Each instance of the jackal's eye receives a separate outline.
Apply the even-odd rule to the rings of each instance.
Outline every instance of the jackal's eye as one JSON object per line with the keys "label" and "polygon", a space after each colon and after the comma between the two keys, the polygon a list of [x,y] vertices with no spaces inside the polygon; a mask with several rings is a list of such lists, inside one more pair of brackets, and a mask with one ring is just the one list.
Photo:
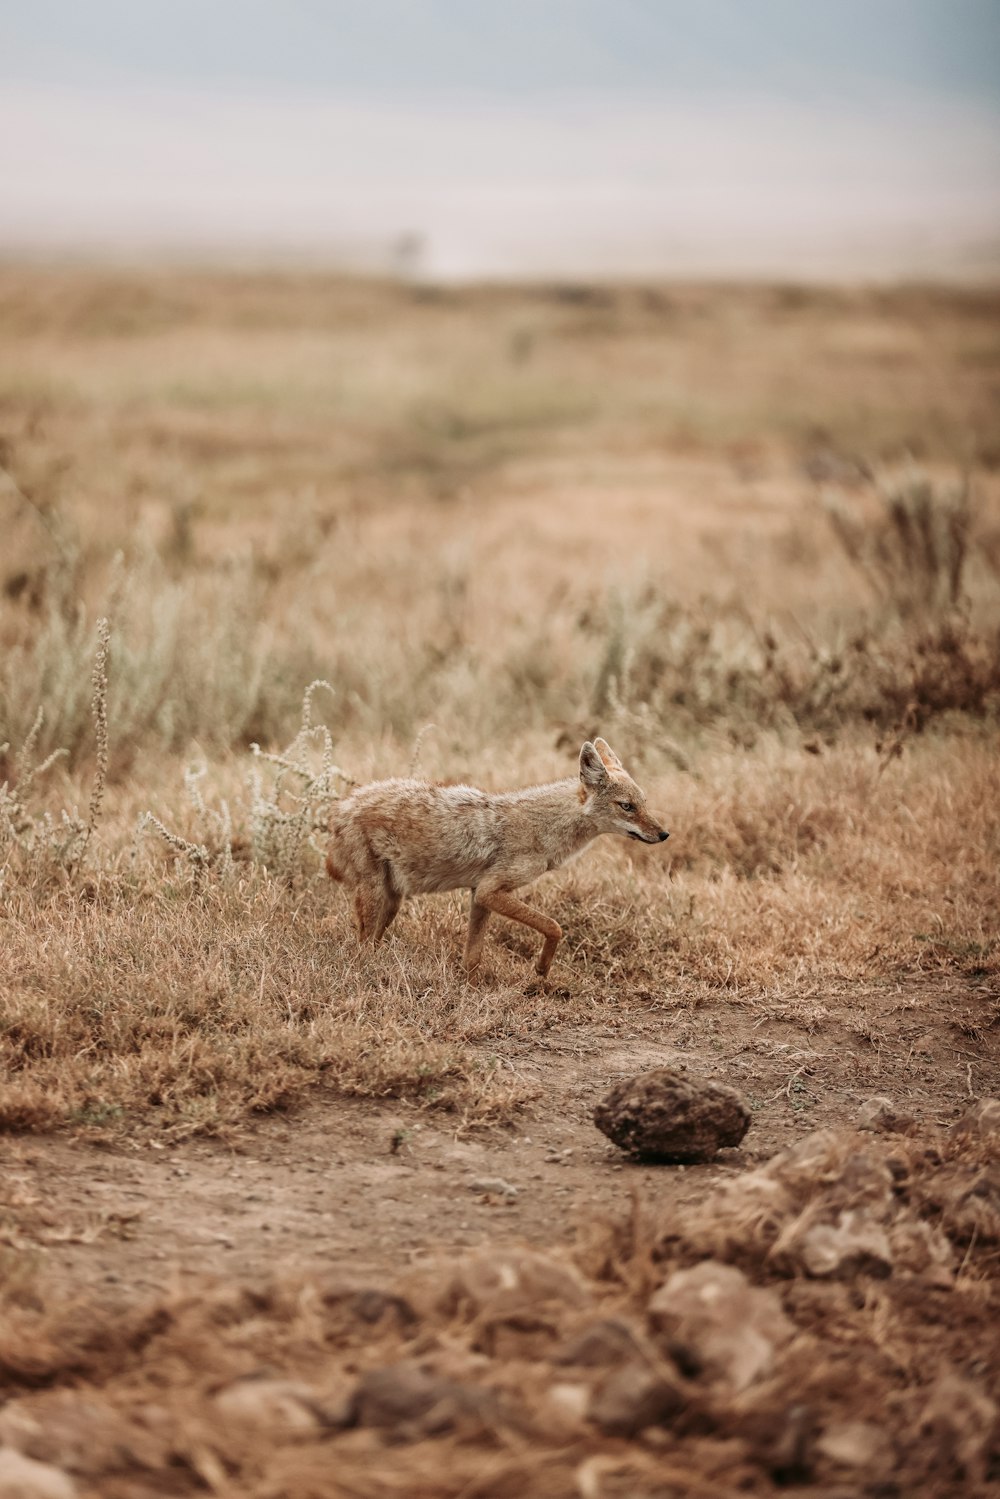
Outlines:
{"label": "jackal's eye", "polygon": [[629,814],[635,813],[636,808],[633,803],[626,801],[619,801],[618,805],[620,809]]}

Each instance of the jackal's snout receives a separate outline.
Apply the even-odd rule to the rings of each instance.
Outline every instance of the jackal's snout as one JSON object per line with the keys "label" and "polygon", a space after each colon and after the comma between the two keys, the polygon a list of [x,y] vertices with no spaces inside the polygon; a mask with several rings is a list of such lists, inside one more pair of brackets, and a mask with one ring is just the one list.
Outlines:
{"label": "jackal's snout", "polygon": [[630,830],[628,836],[637,841],[642,841],[648,843],[656,843],[666,841],[670,835],[668,831],[657,827],[650,835]]}
{"label": "jackal's snout", "polygon": [[650,815],[643,806],[639,811],[632,828],[629,831],[629,836],[649,844],[663,843],[670,836],[668,831],[660,825],[656,818]]}

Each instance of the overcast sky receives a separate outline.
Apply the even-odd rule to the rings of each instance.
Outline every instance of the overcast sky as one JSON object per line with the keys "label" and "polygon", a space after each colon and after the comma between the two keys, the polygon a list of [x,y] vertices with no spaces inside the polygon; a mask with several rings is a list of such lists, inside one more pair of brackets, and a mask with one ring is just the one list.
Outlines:
{"label": "overcast sky", "polygon": [[1000,0],[503,0],[0,0],[0,249],[23,246],[315,256],[380,261],[404,232],[423,236],[423,269],[440,275],[688,271],[826,274],[978,274],[1000,267]]}

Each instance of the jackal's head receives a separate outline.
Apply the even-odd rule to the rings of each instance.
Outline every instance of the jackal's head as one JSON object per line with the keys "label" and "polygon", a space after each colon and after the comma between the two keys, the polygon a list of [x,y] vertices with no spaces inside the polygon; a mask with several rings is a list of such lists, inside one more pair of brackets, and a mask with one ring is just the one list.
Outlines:
{"label": "jackal's head", "polygon": [[588,813],[597,823],[600,832],[618,833],[646,843],[664,842],[669,835],[647,811],[645,794],[625,770],[621,762],[604,739],[598,738],[593,742],[584,742],[580,754],[581,795]]}

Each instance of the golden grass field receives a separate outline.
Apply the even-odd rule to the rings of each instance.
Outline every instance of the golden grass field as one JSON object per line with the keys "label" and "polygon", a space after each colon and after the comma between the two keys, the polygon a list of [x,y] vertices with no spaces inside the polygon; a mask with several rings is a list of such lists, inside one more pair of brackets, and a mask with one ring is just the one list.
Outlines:
{"label": "golden grass field", "polygon": [[[290,1173],[303,1120],[350,1152],[351,1129],[410,1150],[414,1127],[484,1144],[502,1173],[520,1137],[557,1137],[573,1160],[573,1204],[526,1206],[505,1233],[565,1246],[575,1206],[620,1214],[625,1178],[611,1177],[579,1098],[666,1046],[750,1096],[758,1141],[777,1151],[814,1124],[847,1130],[866,1091],[907,1102],[921,1131],[951,1125],[973,1098],[1000,1094],[1000,299],[994,291],[713,286],[431,288],[304,274],[6,268],[0,272],[0,1123],[8,1143],[9,1347],[0,1346],[5,1388],[98,1386],[117,1409],[184,1382],[194,1347],[230,1316],[211,1298],[183,1303],[194,1342],[149,1355],[94,1353],[93,1263],[82,1249],[72,1190],[102,1150],[121,1162],[165,1146],[193,1166],[279,1138]],[[548,986],[532,982],[533,936],[497,920],[477,984],[462,975],[463,900],[433,896],[407,906],[376,953],[357,949],[345,898],[322,875],[322,827],[332,799],[352,783],[409,771],[500,788],[573,774],[582,739],[608,738],[673,834],[662,851],[606,840],[531,894],[566,930]],[[365,1476],[335,1480],[313,1452],[297,1478],[196,1435],[181,1458],[77,1471],[83,1494],[582,1494],[768,1493],[791,1482],[767,1446],[715,1413],[696,1441],[744,1441],[733,1471],[692,1456],[690,1431],[645,1443],[600,1435],[565,1462],[548,1448],[532,1481],[532,1435],[504,1438],[480,1471],[422,1433],[410,1477],[369,1430],[352,1432]],[[216,1381],[267,1364],[299,1378],[319,1357],[300,1282],[265,1313],[295,1324],[209,1368]],[[999,1305],[996,1222],[954,1232],[966,1283],[948,1293],[970,1326]],[[921,1382],[915,1350],[930,1336],[910,1295],[878,1324],[890,1401]],[[497,1241],[496,1218],[463,1236],[431,1172],[406,1254]],[[935,1447],[934,1493],[975,1492],[1000,1475],[1000,1445]],[[812,1492],[891,1492],[874,1457],[870,1490],[819,1457],[796,1478]],[[363,1194],[343,1265],[392,1264],[392,1233],[375,1246]],[[127,1243],[100,1260],[137,1318]],[[977,1388],[991,1355],[972,1334],[954,1374]],[[240,1262],[248,1277],[281,1271],[260,1234]],[[649,1296],[649,1266],[615,1280],[619,1301]],[[663,1204],[663,1167],[630,1177]],[[156,1230],[188,1274],[212,1269]],[[47,1181],[68,1184],[63,1241]],[[54,1341],[38,1375],[24,1347],[42,1334]],[[905,1409],[914,1431],[939,1428],[919,1403]]]}

